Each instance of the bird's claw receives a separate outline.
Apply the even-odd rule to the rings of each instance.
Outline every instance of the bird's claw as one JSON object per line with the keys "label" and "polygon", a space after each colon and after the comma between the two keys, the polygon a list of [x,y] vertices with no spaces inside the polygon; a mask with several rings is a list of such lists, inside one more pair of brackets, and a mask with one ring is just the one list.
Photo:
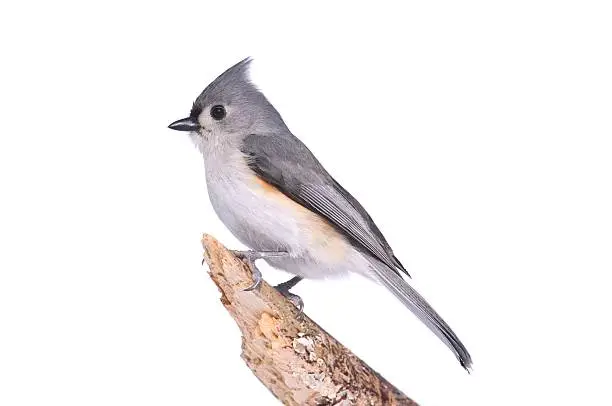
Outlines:
{"label": "bird's claw", "polygon": [[253,284],[246,288],[242,290],[245,291],[251,291],[257,289],[261,283],[262,279],[262,275],[261,273],[256,266],[254,262],[250,261],[249,261],[251,266],[253,279]]}
{"label": "bird's claw", "polygon": [[302,277],[297,276],[287,281],[279,284],[275,286],[275,289],[296,306],[301,316],[303,312],[304,303],[300,296],[299,296],[291,292],[290,293],[290,289],[295,286],[298,282],[302,280]]}
{"label": "bird's claw", "polygon": [[232,254],[249,264],[252,270],[253,279],[254,281],[252,285],[242,290],[245,291],[251,291],[257,289],[261,283],[262,279],[262,275],[261,273],[255,264],[255,260],[269,258],[280,257],[288,254],[286,252],[270,251],[245,251],[231,250]]}
{"label": "bird's claw", "polygon": [[280,293],[286,298],[297,308],[299,313],[301,314],[303,313],[304,303],[301,297],[295,294],[288,291],[286,292],[279,290],[279,294]]}

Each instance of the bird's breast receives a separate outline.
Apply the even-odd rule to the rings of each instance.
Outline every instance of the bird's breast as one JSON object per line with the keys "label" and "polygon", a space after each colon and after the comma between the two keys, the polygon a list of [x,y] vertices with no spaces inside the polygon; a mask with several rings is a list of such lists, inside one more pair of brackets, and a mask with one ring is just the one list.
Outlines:
{"label": "bird's breast", "polygon": [[324,219],[291,199],[274,186],[259,177],[244,163],[235,160],[230,166],[232,170],[214,171],[210,173],[207,166],[207,181],[210,200],[214,209],[221,220],[239,240],[252,249],[267,250],[287,250],[294,256],[312,256],[328,262],[342,261],[350,248],[349,243],[337,230]]}

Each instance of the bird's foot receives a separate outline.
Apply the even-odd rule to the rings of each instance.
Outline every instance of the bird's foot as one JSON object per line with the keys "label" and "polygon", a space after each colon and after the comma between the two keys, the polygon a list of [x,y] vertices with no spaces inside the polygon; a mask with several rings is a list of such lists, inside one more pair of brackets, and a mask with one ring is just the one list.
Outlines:
{"label": "bird's foot", "polygon": [[235,250],[231,250],[232,254],[233,254],[240,259],[245,260],[250,263],[254,262],[255,260],[272,258],[281,257],[288,255],[288,253],[283,251],[254,251],[250,250],[246,251]]}
{"label": "bird's foot", "polygon": [[[272,258],[277,257],[281,257],[287,255],[287,252],[281,251],[252,251],[230,250],[231,253],[237,257],[242,260],[248,261],[251,265],[255,260],[260,259]],[[202,258],[201,264],[202,266],[206,262],[206,258]]]}
{"label": "bird's foot", "polygon": [[238,251],[232,250],[231,252],[237,257],[242,260],[246,262],[251,266],[253,278],[253,284],[242,291],[251,291],[259,287],[262,280],[262,275],[255,263],[256,260],[261,259],[280,257],[287,255],[287,252],[271,251]]}
{"label": "bird's foot", "polygon": [[251,291],[258,288],[263,278],[261,273],[257,267],[254,262],[250,262],[250,265],[252,270],[253,284],[248,287],[242,290],[245,291]]}
{"label": "bird's foot", "polygon": [[304,303],[300,296],[299,296],[291,292],[290,293],[290,289],[294,287],[298,282],[302,280],[302,277],[296,276],[291,279],[285,282],[279,284],[275,286],[275,289],[284,296],[290,301],[297,307],[300,314],[303,312]]}

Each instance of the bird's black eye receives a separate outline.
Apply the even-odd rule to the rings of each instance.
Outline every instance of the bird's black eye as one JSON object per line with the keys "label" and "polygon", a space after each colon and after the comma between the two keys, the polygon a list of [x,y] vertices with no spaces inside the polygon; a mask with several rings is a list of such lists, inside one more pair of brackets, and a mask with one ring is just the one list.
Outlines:
{"label": "bird's black eye", "polygon": [[226,111],[224,107],[220,105],[216,105],[211,108],[210,113],[213,119],[218,120],[219,120],[223,119],[226,115]]}

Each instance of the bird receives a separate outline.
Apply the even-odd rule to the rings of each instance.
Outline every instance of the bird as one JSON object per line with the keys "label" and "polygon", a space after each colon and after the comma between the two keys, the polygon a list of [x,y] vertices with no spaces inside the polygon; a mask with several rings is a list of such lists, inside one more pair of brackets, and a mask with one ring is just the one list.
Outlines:
{"label": "bird", "polygon": [[280,114],[251,80],[249,70],[252,59],[246,58],[229,68],[209,84],[195,100],[188,117],[172,122],[168,128],[187,133],[203,157],[207,190],[212,207],[222,222],[251,251],[235,251],[238,256],[252,264],[254,282],[247,290],[257,289],[262,277],[254,262],[259,259],[294,276],[275,287],[302,309],[303,301],[289,290],[304,278],[319,279],[355,272],[382,284],[437,336],[454,354],[463,368],[470,372],[473,360],[466,348],[446,322],[407,281],[410,276],[369,214],[359,202],[333,178],[307,147],[289,129]]}

